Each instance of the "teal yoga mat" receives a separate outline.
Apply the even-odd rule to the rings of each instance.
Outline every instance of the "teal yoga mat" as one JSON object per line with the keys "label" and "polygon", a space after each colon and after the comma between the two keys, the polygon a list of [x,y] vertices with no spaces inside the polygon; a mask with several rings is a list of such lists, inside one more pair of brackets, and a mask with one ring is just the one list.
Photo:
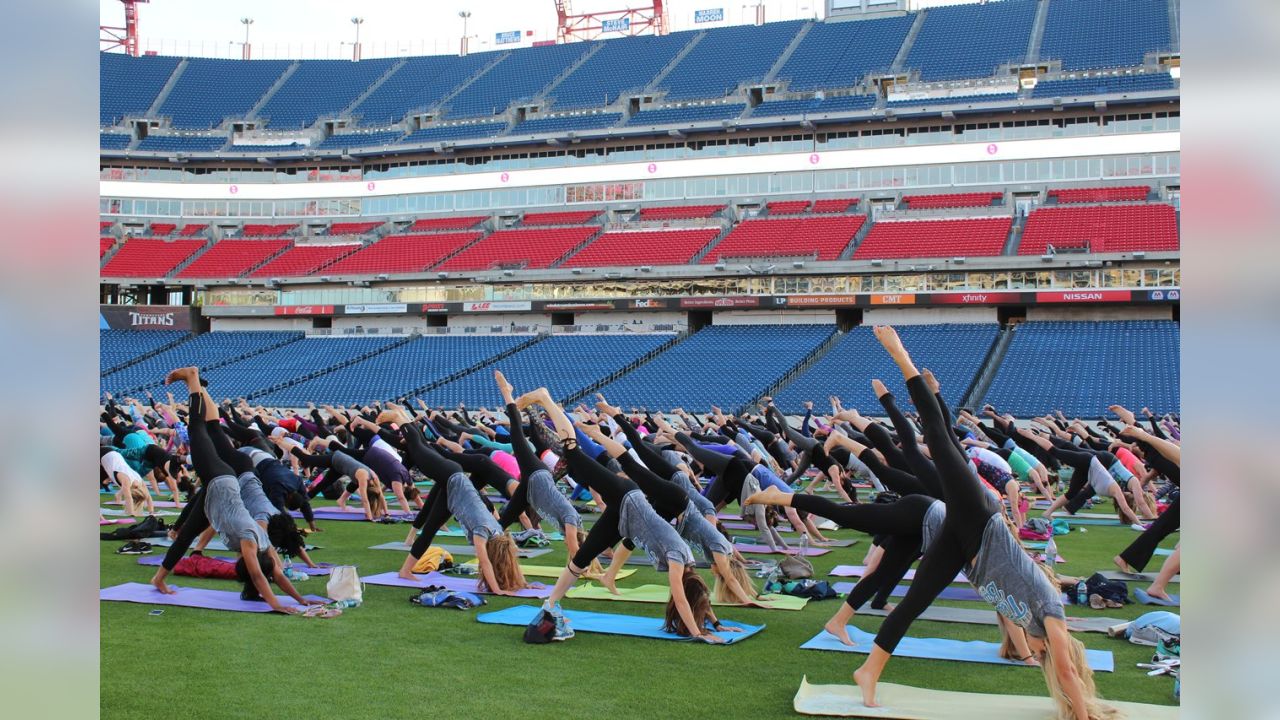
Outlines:
{"label": "teal yoga mat", "polygon": [[[665,632],[661,629],[663,622],[662,618],[571,610],[563,610],[570,628],[578,632],[613,634],[693,643],[692,639]],[[483,623],[518,626],[522,627],[528,625],[540,611],[540,606],[520,605],[493,612],[477,614],[477,620]],[[729,644],[735,644],[755,635],[764,629],[765,625],[757,626],[737,623],[721,619],[723,625],[742,628],[742,632],[721,632],[717,634]]]}

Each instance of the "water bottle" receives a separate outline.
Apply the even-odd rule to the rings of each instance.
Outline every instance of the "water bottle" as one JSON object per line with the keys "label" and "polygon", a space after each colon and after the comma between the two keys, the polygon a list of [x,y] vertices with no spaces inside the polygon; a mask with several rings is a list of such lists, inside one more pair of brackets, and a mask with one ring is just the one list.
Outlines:
{"label": "water bottle", "polygon": [[337,607],[344,609],[356,607],[360,606],[361,602],[359,600],[351,599],[344,600],[341,600],[334,603]]}
{"label": "water bottle", "polygon": [[1057,560],[1058,552],[1055,541],[1052,535],[1051,535],[1046,544],[1044,554],[1045,562],[1050,568],[1054,568]]}
{"label": "water bottle", "polygon": [[798,553],[802,556],[807,556],[807,551],[809,547],[809,535],[806,531],[801,534],[800,552]]}
{"label": "water bottle", "polygon": [[292,582],[302,582],[308,580],[310,576],[290,566],[285,568],[283,572],[288,579]]}
{"label": "water bottle", "polygon": [[1076,590],[1076,604],[1082,606],[1088,605],[1088,590],[1086,582],[1082,580],[1077,583]]}

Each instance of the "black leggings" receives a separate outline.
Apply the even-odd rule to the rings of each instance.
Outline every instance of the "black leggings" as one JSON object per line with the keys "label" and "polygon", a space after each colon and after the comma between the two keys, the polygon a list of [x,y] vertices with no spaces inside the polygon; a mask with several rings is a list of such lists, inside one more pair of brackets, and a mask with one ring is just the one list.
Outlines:
{"label": "black leggings", "polygon": [[935,465],[920,449],[916,437],[916,429],[896,405],[895,398],[890,392],[880,398],[881,403],[894,426],[901,444],[901,453],[915,479],[923,486],[921,493],[940,500],[943,496],[942,482]]}
{"label": "black leggings", "polygon": [[268,442],[263,434],[256,429],[243,426],[233,422],[227,422],[225,431],[243,445],[247,445],[279,457],[278,451]]}
{"label": "black leggings", "polygon": [[413,526],[421,531],[410,550],[410,555],[416,559],[420,558],[433,541],[435,535],[451,515],[448,505],[448,484],[451,477],[462,472],[462,467],[455,462],[441,456],[430,447],[420,432],[408,427],[404,433],[410,456],[420,472],[433,480],[433,486],[413,522]]}
{"label": "black leggings", "polygon": [[663,478],[669,479],[677,473],[678,469],[666,460],[658,450],[646,443],[635,428],[623,414],[618,414],[614,418],[642,463],[655,474]]}
{"label": "black leggings", "polygon": [[921,560],[915,578],[906,595],[882,624],[875,640],[876,646],[892,654],[912,623],[954,579],[968,561],[976,555],[981,545],[983,534],[991,516],[1001,512],[997,502],[972,473],[966,456],[959,448],[939,399],[929,391],[923,377],[917,375],[907,381],[908,390],[922,420],[925,440],[941,478],[948,511],[945,521]]}
{"label": "black leggings", "polygon": [[498,521],[500,526],[504,529],[514,523],[519,516],[529,508],[528,493],[528,484],[533,474],[540,470],[550,470],[539,458],[525,437],[520,413],[514,404],[507,404],[506,410],[509,421],[510,444],[521,473],[520,483],[504,508]]}
{"label": "black leggings", "polygon": [[[209,431],[209,424],[203,420],[204,410],[203,393],[193,393],[189,399],[190,419],[188,433],[193,467],[201,481],[201,488],[183,510],[178,519],[179,529],[177,537],[167,551],[161,566],[171,572],[196,538],[210,526],[204,507],[206,488],[214,478],[222,476],[234,476],[236,472],[221,459]],[[224,435],[221,442],[227,442]]]}
{"label": "black leggings", "polygon": [[1145,531],[1120,553],[1120,557],[1132,568],[1140,572],[1146,567],[1159,543],[1172,533],[1180,528],[1180,494],[1165,511],[1153,522],[1149,528]]}
{"label": "black leggings", "polygon": [[610,471],[581,451],[573,439],[564,442],[564,455],[569,471],[577,482],[598,493],[605,502],[606,508],[594,525],[572,559],[571,566],[581,569],[587,568],[594,559],[607,549],[619,543],[623,539],[619,528],[622,499],[630,492],[639,489],[635,482]]}
{"label": "black leggings", "polygon": [[786,467],[790,461],[784,442],[773,433],[762,427],[753,425],[742,420],[740,424],[748,433],[761,442],[780,467]]}
{"label": "black leggings", "polygon": [[1089,469],[1096,454],[1088,450],[1074,450],[1056,446],[1050,452],[1056,458],[1073,470],[1071,481],[1066,492],[1067,502],[1064,509],[1070,514],[1076,514],[1094,494],[1089,481]]}
{"label": "black leggings", "polygon": [[916,476],[893,467],[888,466],[881,462],[874,450],[868,447],[861,452],[858,457],[881,482],[888,489],[902,496],[919,495],[928,496],[927,488]]}
{"label": "black leggings", "polygon": [[914,474],[914,470],[908,463],[901,449],[895,444],[891,433],[884,427],[876,422],[871,422],[866,426],[865,435],[870,441],[884,456],[886,464],[905,473]]}
{"label": "black leggings", "polygon": [[706,497],[715,507],[729,501],[740,499],[744,481],[753,468],[739,457],[726,455],[700,446],[685,433],[678,433],[677,437],[690,455],[704,468],[704,473],[715,474],[715,480],[707,490]]}

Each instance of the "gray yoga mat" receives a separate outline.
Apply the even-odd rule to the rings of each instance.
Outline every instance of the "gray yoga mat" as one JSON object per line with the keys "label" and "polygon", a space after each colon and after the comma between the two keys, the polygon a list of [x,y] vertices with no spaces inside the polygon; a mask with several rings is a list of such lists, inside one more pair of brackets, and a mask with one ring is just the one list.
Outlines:
{"label": "gray yoga mat", "polygon": [[[1102,576],[1111,580],[1117,580],[1129,582],[1136,582],[1140,581],[1149,582],[1155,582],[1158,572],[1125,573],[1127,572],[1106,570],[1101,572]],[[1171,583],[1180,583],[1180,575],[1176,573],[1170,581]]]}
{"label": "gray yoga mat", "polygon": [[[437,547],[448,552],[452,555],[464,555],[475,556],[475,550],[471,545],[459,545],[437,544],[432,543],[432,547]],[[379,550],[386,550],[402,552],[407,552],[411,548],[398,540],[373,546],[368,549]],[[553,551],[548,548],[536,548],[530,549],[518,548],[517,553],[520,558],[526,559],[548,554]]]}
{"label": "gray yoga mat", "polygon": [[[840,548],[851,547],[860,541],[856,539],[834,539],[825,543],[813,542],[810,547],[819,548]],[[740,541],[749,544],[766,544],[766,541],[761,536],[742,536],[734,535],[732,539],[736,542]],[[787,538],[788,545],[794,547],[798,547],[798,542],[793,538]]]}
{"label": "gray yoga mat", "polygon": [[[930,606],[917,619],[932,621],[997,626],[998,622],[995,610],[982,610],[941,606]],[[1126,622],[1120,619],[1100,617],[1090,617],[1086,618],[1068,618],[1068,629],[1075,632],[1085,632],[1106,633],[1108,628]],[[882,609],[878,610],[865,607],[856,611],[860,615],[888,616],[888,612]]]}
{"label": "gray yoga mat", "polygon": [[[649,556],[646,553],[641,552],[637,553],[633,553],[623,565],[644,566],[652,568],[653,564]],[[712,566],[709,561],[698,558],[695,558],[694,567],[702,569],[708,569]],[[606,567],[610,564],[602,558],[600,563]]]}

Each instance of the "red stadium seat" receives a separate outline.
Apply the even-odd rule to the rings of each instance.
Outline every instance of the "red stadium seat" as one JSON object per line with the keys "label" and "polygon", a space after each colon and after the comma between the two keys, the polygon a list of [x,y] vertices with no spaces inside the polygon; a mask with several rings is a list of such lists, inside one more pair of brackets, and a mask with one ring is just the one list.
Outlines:
{"label": "red stadium seat", "polygon": [[482,235],[478,232],[457,232],[453,233],[399,235],[387,236],[326,268],[324,274],[361,275],[422,272],[440,262],[443,258],[474,241]]}
{"label": "red stadium seat", "polygon": [[601,211],[597,210],[588,210],[586,211],[574,211],[531,213],[525,214],[522,220],[522,226],[567,225],[580,225],[588,222],[599,215]]}
{"label": "red stadium seat", "polygon": [[766,207],[769,216],[794,215],[805,213],[808,209],[810,205],[810,201],[806,200],[798,200],[796,201],[777,201],[767,203]]}
{"label": "red stadium seat", "polygon": [[568,259],[561,267],[639,266],[644,265],[672,265],[687,264],[695,254],[720,233],[719,227],[687,230],[627,231],[605,233]]}
{"label": "red stadium seat", "polygon": [[705,218],[710,217],[723,210],[728,206],[721,204],[719,205],[675,206],[641,208],[639,220],[667,220]]}
{"label": "red stadium seat", "polygon": [[1012,224],[1011,217],[996,218],[908,221],[883,221],[875,224],[853,255],[854,259],[882,259],[967,256],[991,256],[1001,254]]}
{"label": "red stadium seat", "polygon": [[1144,186],[1125,186],[1117,187],[1066,189],[1049,190],[1048,197],[1056,198],[1059,203],[1139,202],[1148,200],[1151,188]]}
{"label": "red stadium seat", "polygon": [[289,246],[290,241],[286,239],[266,239],[262,240],[223,240],[216,243],[175,276],[181,278],[236,278],[264,262]]}
{"label": "red stadium seat", "polygon": [[449,217],[423,218],[416,221],[405,232],[413,233],[444,230],[459,230],[470,229],[488,217],[486,216],[466,216],[462,217]]}
{"label": "red stadium seat", "polygon": [[1174,251],[1180,249],[1176,213],[1172,206],[1159,204],[1074,207],[1043,207],[1032,212],[1027,221],[1019,250],[1019,255],[1033,255],[1044,254],[1050,244],[1063,249],[1087,246],[1091,252]]}
{"label": "red stadium seat", "polygon": [[114,221],[100,221],[100,233],[105,231],[114,224]]}
{"label": "red stadium seat", "polygon": [[599,226],[581,227],[537,228],[514,229],[497,231],[464,250],[441,265],[438,270],[451,271],[481,270],[499,266],[520,266],[530,268],[547,268],[599,231]]}
{"label": "red stadium seat", "polygon": [[1002,197],[1003,193],[995,192],[989,193],[964,193],[929,195],[911,195],[905,196],[901,199],[907,204],[909,209],[958,208],[971,207],[990,207],[994,201]]}
{"label": "red stadium seat", "polygon": [[296,245],[250,274],[249,277],[293,277],[310,275],[317,272],[337,260],[350,254],[363,246],[357,243],[335,245]]}
{"label": "red stadium seat", "polygon": [[100,237],[100,259],[106,255],[114,246],[116,241],[115,237]]}
{"label": "red stadium seat", "polygon": [[369,222],[337,222],[332,224],[328,231],[328,235],[360,235],[368,233],[384,223],[381,221],[371,221]]}
{"label": "red stadium seat", "polygon": [[289,232],[297,228],[297,223],[279,224],[252,224],[246,223],[241,230],[241,236],[246,237],[277,237],[285,235]]}
{"label": "red stadium seat", "polygon": [[816,252],[816,259],[825,261],[836,260],[857,233],[867,218],[862,215],[832,217],[806,217],[746,220],[738,225],[701,261],[705,264],[714,263],[721,259],[740,257],[799,256],[812,258]]}
{"label": "red stadium seat", "polygon": [[171,235],[177,227],[175,223],[157,223],[153,222],[150,226],[150,235],[154,237],[161,237]]}
{"label": "red stadium seat", "polygon": [[855,198],[848,199],[843,198],[839,199],[824,199],[815,201],[814,205],[811,212],[818,214],[837,214],[847,212],[858,204],[859,200]]}
{"label": "red stadium seat", "polygon": [[177,235],[184,237],[190,237],[204,232],[208,226],[207,224],[188,224],[183,226]]}
{"label": "red stadium seat", "polygon": [[147,238],[134,238],[125,241],[122,247],[102,269],[100,274],[104,277],[150,277],[159,278],[167,276],[176,267],[188,259],[205,246],[204,240],[171,240]]}

